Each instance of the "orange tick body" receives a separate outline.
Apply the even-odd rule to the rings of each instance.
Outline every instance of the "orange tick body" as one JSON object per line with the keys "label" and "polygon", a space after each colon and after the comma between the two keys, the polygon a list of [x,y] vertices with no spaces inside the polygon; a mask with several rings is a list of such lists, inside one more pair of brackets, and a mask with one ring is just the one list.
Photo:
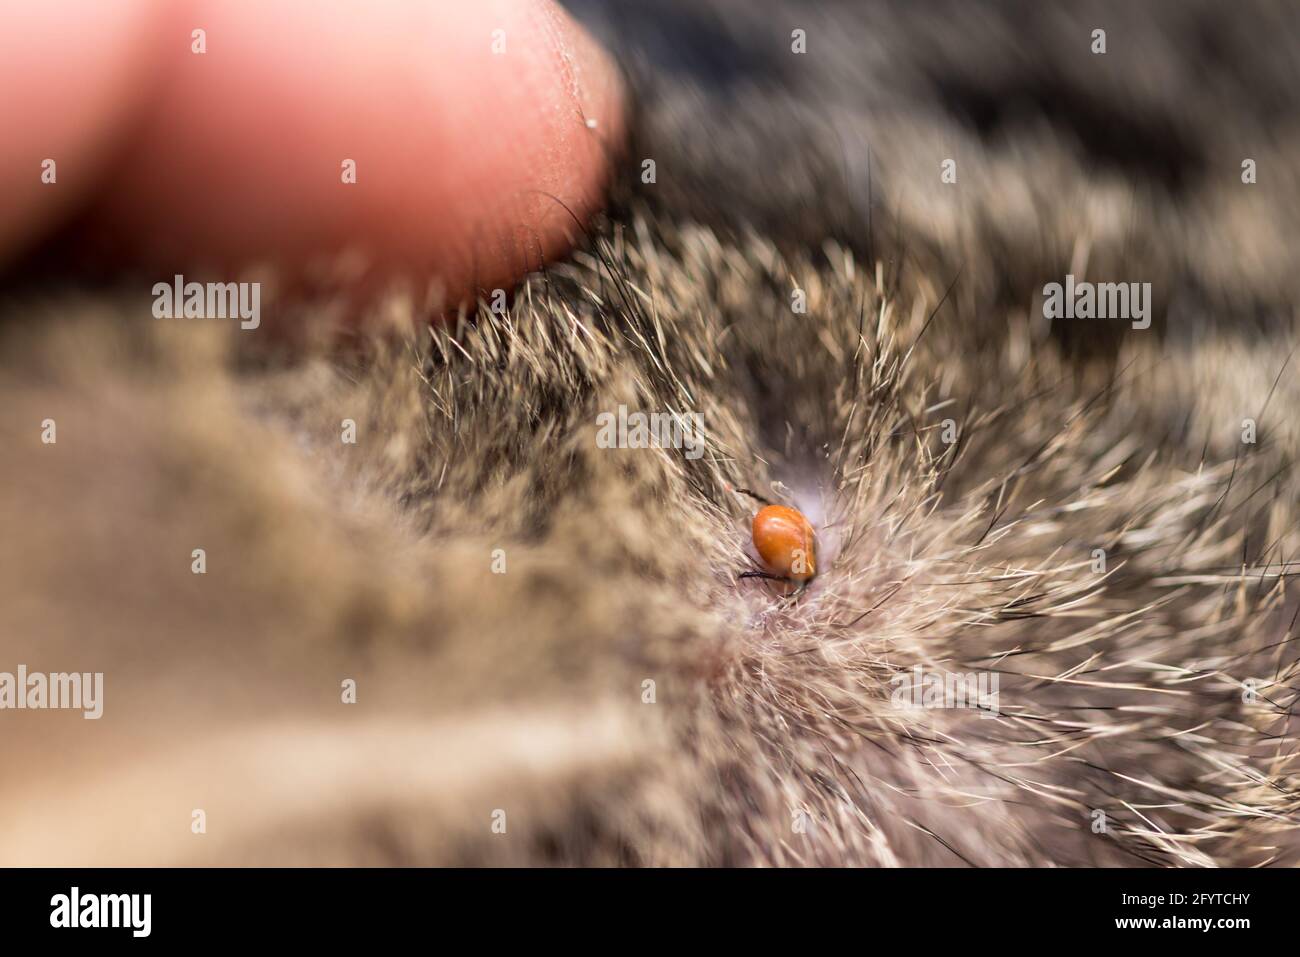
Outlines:
{"label": "orange tick body", "polygon": [[753,543],[759,555],[774,576],[805,584],[816,575],[815,533],[807,518],[798,510],[784,505],[768,504],[759,510],[753,519],[752,528]]}

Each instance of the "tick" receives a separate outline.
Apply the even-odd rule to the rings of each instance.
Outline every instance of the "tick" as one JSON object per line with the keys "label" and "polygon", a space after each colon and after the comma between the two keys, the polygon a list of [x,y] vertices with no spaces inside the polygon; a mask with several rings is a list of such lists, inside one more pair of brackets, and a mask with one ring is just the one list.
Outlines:
{"label": "tick", "polygon": [[816,536],[812,525],[802,513],[793,507],[775,504],[747,489],[735,489],[763,504],[752,520],[752,538],[754,546],[767,570],[742,572],[738,578],[758,578],[796,584],[797,588],[789,597],[794,598],[803,592],[817,573],[816,554]]}

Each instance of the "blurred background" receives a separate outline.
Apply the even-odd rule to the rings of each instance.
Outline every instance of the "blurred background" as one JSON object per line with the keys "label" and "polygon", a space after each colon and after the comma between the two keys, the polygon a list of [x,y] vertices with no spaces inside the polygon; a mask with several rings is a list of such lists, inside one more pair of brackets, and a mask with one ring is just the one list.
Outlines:
{"label": "blurred background", "polygon": [[[647,199],[723,227],[749,226],[779,241],[817,245],[830,235],[865,257],[944,264],[944,275],[963,269],[958,295],[984,310],[1027,310],[1044,283],[1065,276],[1153,282],[1162,327],[1194,335],[1209,321],[1228,331],[1260,330],[1300,301],[1295,253],[1300,206],[1300,18],[1293,3],[1260,0],[1227,4],[1213,0],[1047,3],[1019,0],[908,2],[904,0],[618,3],[572,0],[566,5],[618,54],[636,96],[633,157],[654,157],[660,174]],[[1114,348],[1102,335],[1082,335],[1079,348]],[[941,164],[954,160],[956,184],[941,183]],[[796,29],[805,33],[807,53],[791,54]],[[1243,161],[1254,162],[1256,185],[1243,184]]]}

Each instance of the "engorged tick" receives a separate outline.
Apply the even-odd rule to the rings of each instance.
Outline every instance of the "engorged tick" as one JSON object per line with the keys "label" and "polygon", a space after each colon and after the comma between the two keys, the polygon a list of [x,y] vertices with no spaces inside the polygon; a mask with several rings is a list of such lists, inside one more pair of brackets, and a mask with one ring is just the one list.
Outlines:
{"label": "engorged tick", "polygon": [[789,597],[794,598],[803,592],[817,573],[816,538],[813,526],[803,514],[793,507],[775,504],[747,489],[735,489],[764,504],[754,517],[752,525],[752,538],[756,550],[768,570],[742,572],[738,578],[759,578],[797,584],[797,588]]}

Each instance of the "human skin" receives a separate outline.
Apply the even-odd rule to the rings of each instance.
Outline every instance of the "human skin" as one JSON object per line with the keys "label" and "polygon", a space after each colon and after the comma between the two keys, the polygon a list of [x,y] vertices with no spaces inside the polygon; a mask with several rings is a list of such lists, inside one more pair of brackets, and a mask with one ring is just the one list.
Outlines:
{"label": "human skin", "polygon": [[[0,98],[0,126],[7,141],[0,163],[0,266],[68,222],[114,265],[214,269],[220,274],[267,263],[290,277],[347,255],[367,279],[407,278],[440,283],[449,305],[481,290],[509,285],[577,240],[579,223],[599,207],[609,162],[622,133],[621,86],[608,56],[550,0],[369,0],[365,3],[336,0],[117,0],[36,0],[0,5],[0,34],[17,40],[0,63],[0,83],[18,95]],[[42,161],[57,162],[56,183],[41,182]],[[206,53],[193,52],[195,29],[205,30]],[[356,183],[343,183],[344,161],[355,161]]]}

